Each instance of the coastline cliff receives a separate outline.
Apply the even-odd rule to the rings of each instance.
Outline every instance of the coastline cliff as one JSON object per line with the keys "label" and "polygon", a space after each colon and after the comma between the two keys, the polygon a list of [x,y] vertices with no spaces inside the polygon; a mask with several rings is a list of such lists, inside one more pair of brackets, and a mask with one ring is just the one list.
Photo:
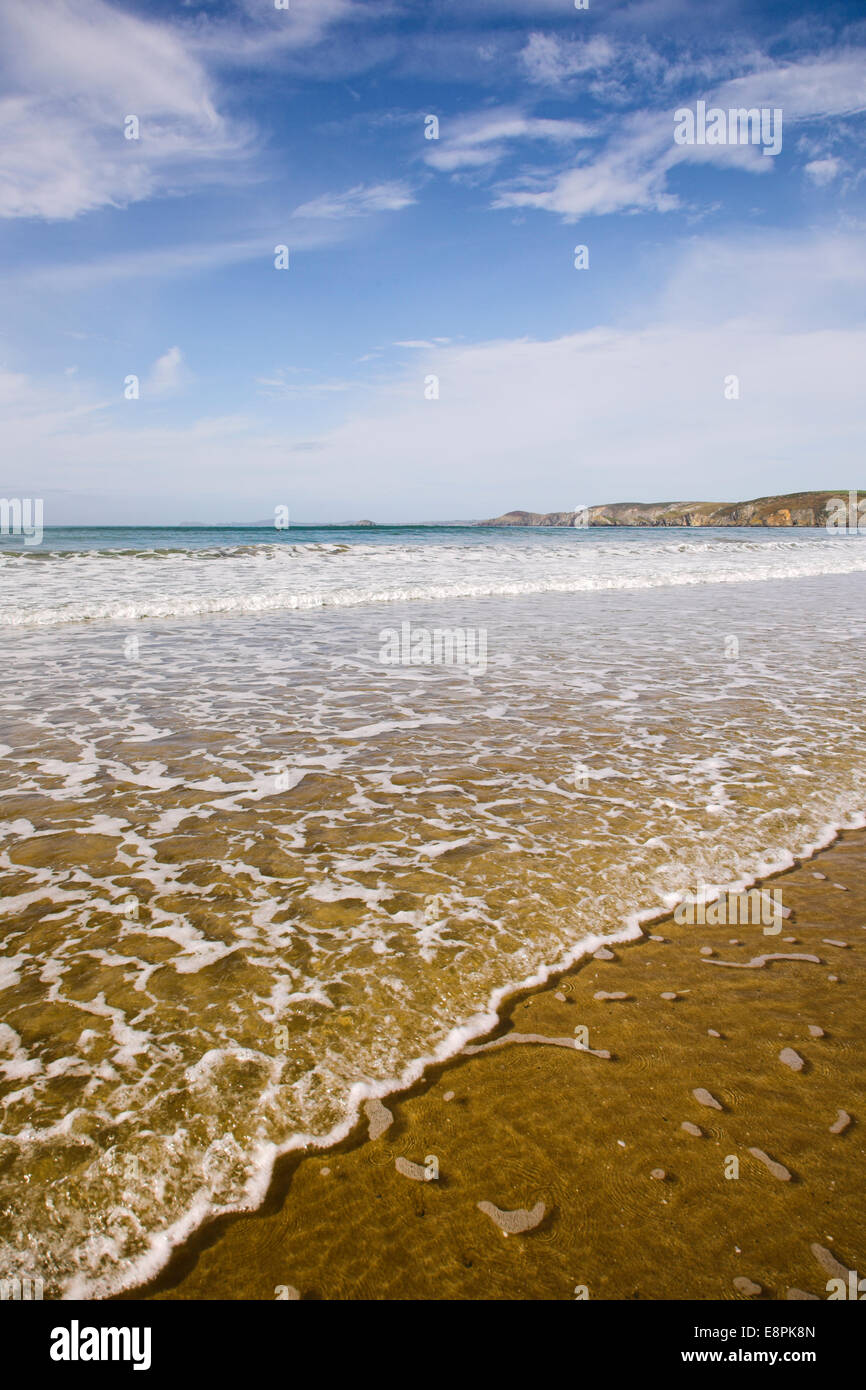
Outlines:
{"label": "coastline cliff", "polygon": [[[493,527],[516,526],[548,527],[601,526],[670,526],[674,527],[733,526],[825,527],[830,521],[844,527],[849,509],[849,501],[866,499],[866,494],[841,490],[810,492],[771,496],[738,503],[695,502],[639,503],[618,503],[590,506],[582,511],[539,513],[515,510],[493,519],[477,522],[479,526]],[[857,526],[857,517],[851,514],[849,524]]]}

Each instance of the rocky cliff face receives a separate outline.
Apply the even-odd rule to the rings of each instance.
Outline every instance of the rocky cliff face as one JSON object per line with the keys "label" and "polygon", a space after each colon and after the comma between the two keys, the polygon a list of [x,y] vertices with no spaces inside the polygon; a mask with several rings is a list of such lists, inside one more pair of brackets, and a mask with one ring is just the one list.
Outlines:
{"label": "rocky cliff face", "polygon": [[[844,508],[848,508],[849,492],[841,490],[834,492],[812,492],[766,497],[739,503],[685,502],[657,503],[619,503],[588,507],[583,514],[575,512],[558,512],[543,514],[512,510],[500,517],[477,523],[482,526],[535,526],[539,527],[610,526],[735,526],[824,527],[834,519],[838,525],[845,525]],[[849,496],[866,500],[866,492]],[[858,525],[853,510],[849,524]]]}

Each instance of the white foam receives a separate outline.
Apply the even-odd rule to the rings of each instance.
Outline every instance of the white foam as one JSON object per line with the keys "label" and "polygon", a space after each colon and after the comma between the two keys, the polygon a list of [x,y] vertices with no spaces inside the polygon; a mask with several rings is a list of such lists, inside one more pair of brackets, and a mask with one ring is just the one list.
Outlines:
{"label": "white foam", "polygon": [[[328,1149],[346,1138],[357,1125],[365,1100],[391,1096],[411,1089],[430,1068],[447,1062],[498,1027],[501,1007],[514,995],[541,987],[602,947],[639,941],[645,934],[644,928],[668,916],[671,908],[654,906],[629,915],[618,931],[587,936],[550,963],[493,991],[486,1006],[452,1030],[435,1049],[412,1059],[398,1074],[386,1080],[360,1080],[350,1088],[346,1117],[326,1134],[298,1133],[284,1144],[261,1147],[242,1201],[218,1208],[219,1213],[253,1211],[265,1201],[278,1157],[302,1148]],[[105,1278],[92,1282],[74,1280],[65,1298],[104,1297],[154,1278],[176,1250],[217,1210],[203,1195],[192,1209],[168,1229],[150,1238],[148,1252],[129,1265],[121,1281]],[[743,892],[760,879],[783,871],[832,844],[841,831],[866,827],[866,814],[855,812],[839,825],[825,825],[816,839],[761,865],[759,874],[727,883],[722,891]],[[196,1082],[211,1072],[222,1058],[213,1052],[206,1055],[189,1079]]]}
{"label": "white foam", "polygon": [[[457,682],[392,687],[375,659],[382,614],[328,612],[289,624],[278,616],[159,627],[127,663],[120,634],[109,626],[5,634],[16,653],[14,678],[0,706],[13,739],[25,714],[36,730],[2,758],[17,814],[1,841],[6,967],[17,979],[3,994],[6,1018],[20,1001],[79,1013],[80,1026],[2,1055],[16,1069],[5,1104],[24,1173],[47,1154],[63,1176],[38,1191],[14,1181],[23,1223],[47,1252],[66,1293],[107,1291],[154,1270],[206,1215],[258,1204],[277,1154],[307,1143],[323,1146],[348,1131],[363,1097],[389,1094],[488,1031],[509,992],[531,986],[603,942],[628,939],[701,883],[751,882],[792,862],[796,845],[813,846],[863,802],[864,641],[849,642],[832,660],[814,661],[815,631],[832,638],[834,612],[862,639],[858,575],[803,583],[791,603],[784,586],[694,587],[685,620],[682,593],[624,591],[600,602],[483,600],[445,618],[435,607],[419,610],[418,622],[489,626],[492,661],[475,702]],[[118,1153],[140,1160],[140,1176],[112,1177],[98,1136],[111,1132]],[[629,546],[591,551],[594,565],[633,564]],[[156,728],[163,742],[137,761],[129,738]],[[58,1080],[77,1077],[74,1113],[57,1103]],[[740,661],[722,660],[724,632],[741,635]],[[575,760],[589,765],[588,790],[574,787]],[[446,557],[435,555],[408,567],[403,582]],[[485,542],[463,568],[492,565]],[[191,1084],[196,1091],[179,1122],[176,1101]],[[533,549],[536,566],[560,547]]]}
{"label": "white foam", "polygon": [[[521,596],[551,592],[582,593],[754,582],[866,571],[866,545],[857,537],[847,541],[820,531],[794,537],[756,539],[715,535],[674,545],[654,531],[637,540],[597,531],[478,537],[477,531],[422,546],[399,542],[325,547],[318,543],[139,552],[98,551],[40,556],[37,586],[28,556],[0,554],[3,583],[0,626],[39,627],[95,621],[138,623],[153,619],[224,614],[257,614],[495,596]],[[625,691],[617,698],[632,699],[633,692]],[[149,660],[145,643],[140,659]]]}

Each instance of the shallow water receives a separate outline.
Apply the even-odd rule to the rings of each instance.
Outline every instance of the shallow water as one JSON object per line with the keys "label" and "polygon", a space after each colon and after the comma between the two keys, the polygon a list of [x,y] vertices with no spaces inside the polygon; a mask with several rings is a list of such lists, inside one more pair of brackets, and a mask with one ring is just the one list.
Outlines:
{"label": "shallow water", "polygon": [[[520,535],[462,541],[451,532],[439,543],[364,542],[334,553],[321,544],[169,555],[3,559],[2,611],[19,615],[3,636],[2,855],[0,1229],[6,1265],[41,1274],[51,1295],[105,1292],[161,1264],[169,1247],[209,1213],[260,1199],[277,1150],[344,1131],[363,1094],[386,1091],[487,1027],[501,993],[576,955],[593,936],[633,930],[634,918],[701,884],[748,880],[820,841],[864,806],[863,547],[823,537],[601,537]],[[414,629],[461,628],[486,633],[486,668],[382,665],[381,633],[409,621]],[[353,595],[352,603],[288,604],[288,594]],[[113,604],[148,615],[170,607],[175,616],[112,622]]]}

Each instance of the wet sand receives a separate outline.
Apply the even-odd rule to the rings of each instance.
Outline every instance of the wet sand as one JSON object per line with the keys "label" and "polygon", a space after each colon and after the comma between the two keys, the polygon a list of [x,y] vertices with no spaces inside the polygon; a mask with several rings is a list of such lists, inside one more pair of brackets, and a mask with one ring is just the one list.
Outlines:
{"label": "wet sand", "polygon": [[[613,948],[614,960],[587,960],[543,989],[513,998],[491,1040],[518,1034],[570,1040],[582,1026],[589,1050],[521,1041],[463,1056],[433,1070],[411,1091],[384,1101],[394,1121],[371,1141],[366,1116],[346,1142],[329,1150],[308,1150],[282,1160],[262,1210],[212,1222],[176,1254],[156,1281],[121,1297],[177,1299],[575,1299],[786,1298],[792,1288],[826,1299],[830,1268],[811,1249],[820,1245],[847,1269],[866,1271],[866,1195],[863,1115],[866,1069],[862,1016],[866,969],[866,832],[851,832],[813,859],[771,881],[792,913],[775,936],[756,926],[677,926],[671,918],[647,927],[644,941]],[[530,1212],[535,1228],[508,1235],[479,1203]],[[774,953],[812,955],[820,961],[774,960],[754,968],[737,968]],[[701,1104],[692,1092],[703,1087],[722,1109]],[[842,1131],[833,1133],[840,1110],[851,1118]]]}

